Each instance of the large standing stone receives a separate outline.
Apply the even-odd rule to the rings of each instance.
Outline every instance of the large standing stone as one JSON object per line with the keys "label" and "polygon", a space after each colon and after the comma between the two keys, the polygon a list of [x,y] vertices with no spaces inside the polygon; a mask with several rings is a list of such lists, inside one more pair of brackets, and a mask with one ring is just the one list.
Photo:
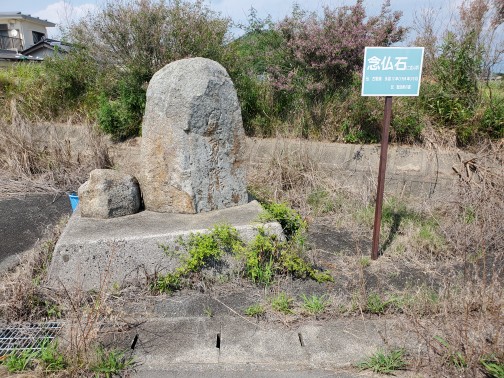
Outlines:
{"label": "large standing stone", "polygon": [[220,209],[247,203],[248,198],[246,188],[244,160],[244,132],[239,104],[233,84],[225,69],[219,63],[203,58],[192,58],[174,62],[164,67],[153,76],[147,90],[147,100],[142,129],[142,169],[141,186],[146,209],[159,212],[196,213]]}
{"label": "large standing stone", "polygon": [[82,184],[78,191],[80,216],[84,217],[99,218],[113,218],[138,213],[141,204],[140,191],[137,179],[127,174],[123,174],[111,169],[95,169],[90,174],[89,180]]}

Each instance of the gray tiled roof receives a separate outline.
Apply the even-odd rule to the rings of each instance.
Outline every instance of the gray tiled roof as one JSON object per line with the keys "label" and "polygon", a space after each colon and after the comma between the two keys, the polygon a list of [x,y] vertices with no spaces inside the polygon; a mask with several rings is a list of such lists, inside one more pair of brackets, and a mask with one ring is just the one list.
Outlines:
{"label": "gray tiled roof", "polygon": [[0,18],[1,18],[24,19],[33,22],[43,25],[47,27],[54,27],[57,25],[53,23],[52,22],[35,17],[34,17],[30,15],[23,14],[20,12],[0,12]]}

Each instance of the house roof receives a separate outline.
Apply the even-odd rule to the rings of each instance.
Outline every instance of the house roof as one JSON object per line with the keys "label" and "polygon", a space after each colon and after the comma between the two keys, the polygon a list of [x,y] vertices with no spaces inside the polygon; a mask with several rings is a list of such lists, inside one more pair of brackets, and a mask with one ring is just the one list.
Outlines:
{"label": "house roof", "polygon": [[0,12],[0,18],[18,19],[22,19],[45,26],[46,27],[54,27],[57,25],[56,24],[46,20],[41,19],[36,17],[32,17],[31,15],[22,14],[21,12]]}
{"label": "house roof", "polygon": [[25,60],[34,61],[40,61],[43,59],[30,57],[22,54],[16,53],[15,51],[7,50],[0,49],[0,60],[17,61],[27,61]]}
{"label": "house roof", "polygon": [[50,39],[44,39],[22,51],[22,55],[32,55],[38,51],[45,48],[52,50],[58,49],[58,51],[63,52],[70,52],[71,46],[58,40]]}

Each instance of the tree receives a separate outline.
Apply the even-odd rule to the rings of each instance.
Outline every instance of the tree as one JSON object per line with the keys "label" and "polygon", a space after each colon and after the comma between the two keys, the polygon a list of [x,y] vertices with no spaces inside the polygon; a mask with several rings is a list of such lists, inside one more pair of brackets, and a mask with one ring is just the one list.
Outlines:
{"label": "tree", "polygon": [[322,18],[314,13],[306,13],[295,7],[291,17],[286,17],[277,27],[282,34],[290,51],[290,66],[282,67],[274,67],[273,73],[276,80],[275,85],[279,88],[289,89],[296,81],[302,81],[307,90],[314,92],[332,91],[345,85],[352,79],[354,73],[362,69],[364,46],[388,46],[399,41],[404,37],[406,30],[398,25],[402,12],[391,12],[389,0],[384,1],[379,16],[367,17],[362,0],[357,0],[354,6],[345,6],[333,9],[325,6]]}
{"label": "tree", "polygon": [[120,139],[139,134],[145,103],[145,93],[147,85],[154,73],[168,63],[179,59],[196,56],[219,60],[223,52],[227,37],[230,20],[210,10],[202,0],[194,1],[174,0],[166,3],[162,0],[122,0],[107,2],[99,12],[89,15],[70,27],[68,31],[68,39],[81,47],[98,62],[100,69],[102,91],[100,98],[99,123],[104,130]]}

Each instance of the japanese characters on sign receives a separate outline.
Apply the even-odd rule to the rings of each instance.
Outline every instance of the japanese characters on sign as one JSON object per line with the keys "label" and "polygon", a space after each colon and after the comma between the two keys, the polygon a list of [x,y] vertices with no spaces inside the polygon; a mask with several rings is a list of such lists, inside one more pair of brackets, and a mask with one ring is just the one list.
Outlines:
{"label": "japanese characters on sign", "polygon": [[362,87],[362,96],[418,96],[420,86],[424,49],[423,47],[365,47]]}

